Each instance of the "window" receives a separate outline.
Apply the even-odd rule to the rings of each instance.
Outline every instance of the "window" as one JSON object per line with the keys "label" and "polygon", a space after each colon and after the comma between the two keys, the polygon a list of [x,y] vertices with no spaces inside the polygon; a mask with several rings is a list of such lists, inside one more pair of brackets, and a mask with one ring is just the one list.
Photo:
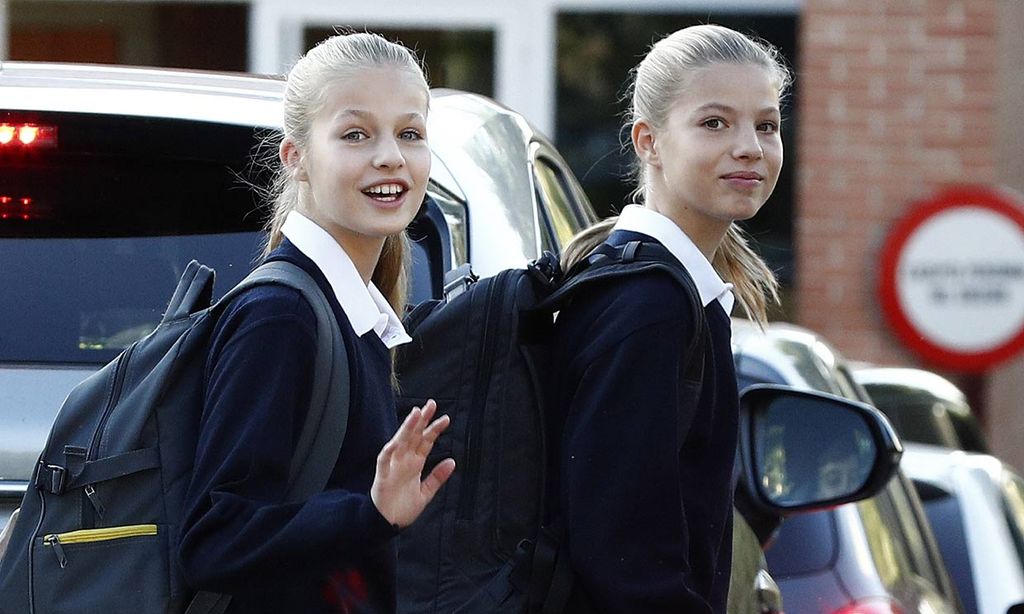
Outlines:
{"label": "window", "polygon": [[789,576],[810,574],[828,569],[834,559],[837,539],[837,529],[833,512],[827,511],[807,514],[796,515],[786,519],[782,525],[776,538],[766,553],[767,564],[773,576],[783,579]]}
{"label": "window", "polygon": [[580,222],[573,211],[578,208],[572,196],[572,190],[568,184],[563,170],[548,158],[541,156],[534,157],[533,167],[538,196],[542,205],[540,209],[542,216],[549,214],[545,219],[548,232],[553,235],[554,244],[544,248],[557,252],[570,241],[580,226]]}
{"label": "window", "polygon": [[885,586],[890,588],[904,582],[912,564],[908,548],[903,539],[897,511],[892,499],[892,491],[898,487],[898,478],[894,478],[884,490],[874,497],[862,501],[855,504],[861,517],[871,556],[881,580]]}
{"label": "window", "polygon": [[251,128],[174,120],[62,113],[0,113],[0,121],[16,124],[30,122],[55,128],[59,145],[37,150],[25,148],[0,154],[0,200],[9,214],[16,203],[18,215],[0,215],[0,314],[0,361],[103,363],[156,326],[185,266],[193,257],[217,271],[217,289],[224,291],[243,278],[259,255],[263,217],[257,210],[255,193],[240,179],[248,170],[250,153],[261,137]]}

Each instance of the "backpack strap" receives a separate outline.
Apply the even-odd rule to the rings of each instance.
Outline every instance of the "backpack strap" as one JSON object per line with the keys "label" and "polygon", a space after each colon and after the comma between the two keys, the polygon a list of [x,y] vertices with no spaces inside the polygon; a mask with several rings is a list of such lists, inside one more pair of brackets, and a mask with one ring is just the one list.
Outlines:
{"label": "backpack strap", "polygon": [[689,295],[697,332],[688,351],[688,360],[685,371],[688,378],[700,382],[703,377],[704,355],[709,332],[700,295],[695,283],[687,270],[667,248],[655,241],[633,240],[618,246],[602,243],[585,258],[574,265],[567,273],[558,288],[538,305],[537,309],[556,311],[567,302],[584,286],[618,277],[653,271],[659,271],[669,275],[679,283]]}
{"label": "backpack strap", "polygon": [[161,324],[177,319],[184,318],[202,309],[208,308],[212,301],[215,274],[213,270],[193,259],[186,267],[163,316],[161,320]]}
{"label": "backpack strap", "polygon": [[[300,267],[288,261],[271,261],[261,265],[225,295],[216,305],[222,309],[238,294],[251,287],[268,283],[282,284],[300,291],[315,313],[317,324],[317,343],[312,395],[306,418],[291,463],[285,501],[299,501],[322,490],[333,470],[345,436],[350,406],[350,386],[347,350],[329,301],[312,277]],[[202,591],[194,596],[184,614],[223,614],[230,604],[231,596]]]}
{"label": "backpack strap", "polygon": [[300,291],[315,313],[317,324],[317,345],[311,402],[292,460],[285,500],[298,501],[318,492],[323,488],[334,468],[347,428],[350,400],[350,386],[347,350],[329,301],[313,278],[299,266],[287,261],[280,260],[263,263],[227,294],[218,304],[225,304],[245,289],[267,283],[282,284]]}
{"label": "backpack strap", "polygon": [[[657,242],[633,240],[618,246],[602,243],[567,272],[556,289],[535,307],[534,311],[556,312],[589,285],[620,277],[656,271],[670,275],[687,293],[695,324],[696,333],[687,351],[685,377],[698,383],[694,393],[699,396],[704,367],[704,358],[710,333],[698,289],[690,274],[667,248]],[[525,552],[518,552],[512,580],[527,591],[529,611],[544,614],[554,614],[563,611],[570,597],[574,581],[564,528],[556,510],[543,509],[541,513],[547,524],[542,527],[533,544],[525,545]]]}

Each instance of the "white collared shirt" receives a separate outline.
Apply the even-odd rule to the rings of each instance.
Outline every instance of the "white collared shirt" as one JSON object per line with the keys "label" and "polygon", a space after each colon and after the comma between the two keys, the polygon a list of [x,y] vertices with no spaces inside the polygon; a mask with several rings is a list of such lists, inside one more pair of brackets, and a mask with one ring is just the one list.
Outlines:
{"label": "white collared shirt", "polygon": [[735,300],[732,291],[732,284],[723,281],[708,260],[681,228],[670,219],[654,210],[634,203],[625,207],[618,218],[615,229],[642,233],[659,241],[687,269],[694,281],[704,307],[717,299],[726,313],[730,316]]}
{"label": "white collared shirt", "polygon": [[282,228],[282,233],[305,255],[310,258],[326,277],[355,333],[360,337],[372,329],[388,349],[412,341],[402,323],[387,301],[373,283],[364,284],[352,260],[328,232],[298,211],[290,211]]}

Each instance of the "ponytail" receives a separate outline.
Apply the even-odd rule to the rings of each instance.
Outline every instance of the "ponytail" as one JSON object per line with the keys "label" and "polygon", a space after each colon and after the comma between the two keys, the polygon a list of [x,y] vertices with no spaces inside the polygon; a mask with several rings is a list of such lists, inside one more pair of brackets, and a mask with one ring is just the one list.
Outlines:
{"label": "ponytail", "polygon": [[748,318],[754,321],[763,328],[767,321],[767,310],[769,303],[779,305],[778,282],[773,272],[764,261],[750,246],[744,232],[737,224],[732,223],[715,253],[712,263],[715,269],[723,279],[733,284],[735,297]]}
{"label": "ponytail", "polygon": [[382,251],[372,275],[371,281],[381,292],[395,312],[400,318],[404,312],[407,301],[409,255],[410,251],[407,235],[404,231],[398,234],[388,236],[385,240]]}
{"label": "ponytail", "polygon": [[563,272],[567,272],[575,265],[582,260],[608,238],[618,220],[618,216],[612,216],[598,222],[582,230],[573,237],[563,250],[560,260],[560,264]]}

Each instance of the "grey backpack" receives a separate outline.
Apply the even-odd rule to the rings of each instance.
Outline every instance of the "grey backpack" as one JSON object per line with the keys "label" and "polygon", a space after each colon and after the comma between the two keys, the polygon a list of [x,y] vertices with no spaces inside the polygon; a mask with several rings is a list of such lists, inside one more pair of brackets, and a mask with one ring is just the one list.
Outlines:
{"label": "grey backpack", "polygon": [[75,387],[62,405],[36,467],[0,569],[0,610],[5,614],[51,614],[59,612],[118,614],[213,614],[225,611],[230,598],[210,593],[196,593],[185,585],[176,554],[185,493],[190,481],[202,408],[204,370],[210,337],[220,312],[237,293],[256,284],[279,283],[301,290],[317,316],[317,340],[313,398],[290,468],[288,500],[300,500],[322,490],[337,459],[347,424],[349,397],[347,353],[330,304],[313,279],[297,265],[279,260],[263,264],[212,306],[214,271],[194,261],[188,265],[159,325],[153,332],[126,348],[119,356]]}

